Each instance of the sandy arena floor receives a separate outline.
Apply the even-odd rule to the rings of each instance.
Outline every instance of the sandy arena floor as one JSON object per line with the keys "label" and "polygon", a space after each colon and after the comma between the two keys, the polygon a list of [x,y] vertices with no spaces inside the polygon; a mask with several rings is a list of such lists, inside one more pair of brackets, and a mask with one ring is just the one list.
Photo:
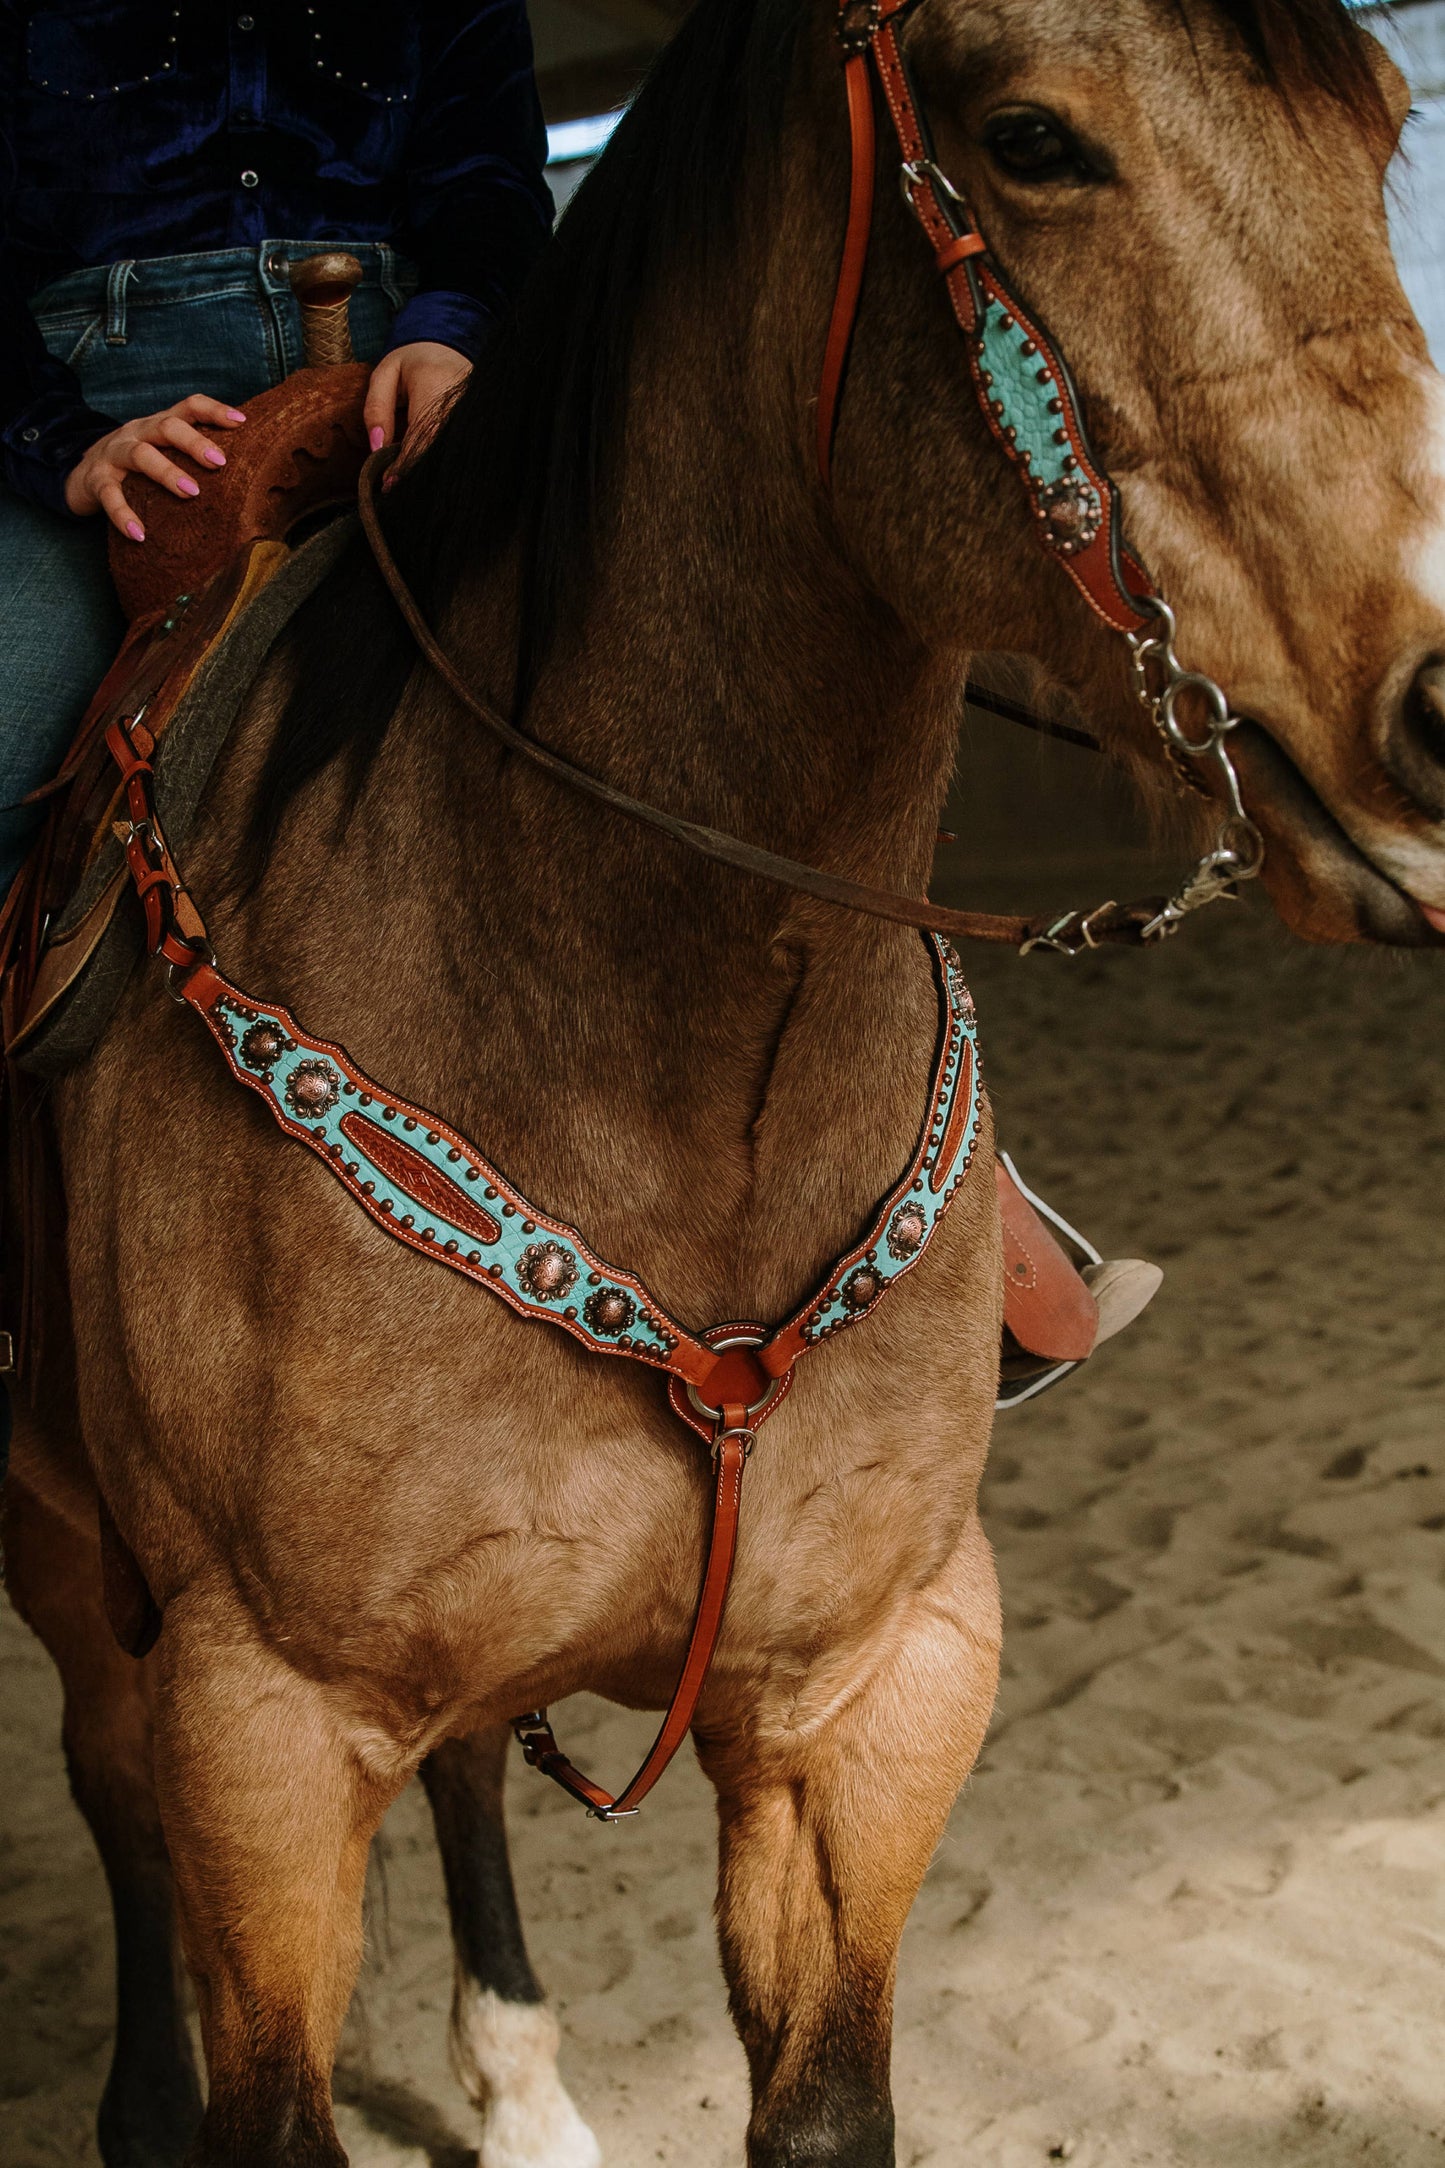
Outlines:
{"label": "sandy arena floor", "polygon": [[[1445,1198],[1445,961],[1308,951],[1255,911],[1214,914],[1162,956],[1019,966],[1006,956],[971,958],[989,1074],[1007,1140],[1029,1176],[1113,1252],[1153,1255],[1169,1272],[1154,1312],[1088,1375],[999,1425],[985,1501],[1006,1597],[1006,1669],[993,1735],[929,1875],[904,1944],[895,2057],[901,2168],[1013,2168],[1065,2158],[1080,2168],[1346,2168],[1445,2164],[1445,1371],[1440,1220]],[[726,2016],[710,1923],[712,1828],[707,1790],[688,1762],[630,1830],[602,1830],[524,1772],[512,1785],[518,1876],[537,1960],[564,2017],[566,2071],[613,2168],[738,2168],[745,2112],[743,2064]],[[94,2162],[90,2123],[109,2051],[109,1929],[101,1874],[62,1779],[55,1682],[41,1653],[7,1611],[0,1618],[0,1721],[7,1744],[0,1807],[0,2160],[9,2168]],[[355,2168],[467,2168],[474,2139],[442,2052],[449,1974],[439,1876],[416,1789],[390,1816],[372,1874],[370,1956],[345,2039],[337,2093]],[[565,1724],[589,1765],[622,1770],[649,1720],[584,1705]]]}

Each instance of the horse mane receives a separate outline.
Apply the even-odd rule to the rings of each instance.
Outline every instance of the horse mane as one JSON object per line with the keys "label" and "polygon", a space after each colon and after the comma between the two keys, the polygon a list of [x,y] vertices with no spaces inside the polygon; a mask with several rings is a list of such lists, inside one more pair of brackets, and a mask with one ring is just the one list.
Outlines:
{"label": "horse mane", "polygon": [[[1388,111],[1372,62],[1366,33],[1347,0],[1204,0],[1204,5],[1231,27],[1265,79],[1289,101],[1296,87],[1320,89],[1355,116],[1363,128],[1389,124]],[[1191,10],[1194,0],[1172,0],[1176,10],[1192,35]]]}
{"label": "horse mane", "polygon": [[[779,142],[795,40],[808,0],[696,0],[545,245],[515,305],[499,320],[436,441],[387,492],[383,518],[390,544],[424,610],[435,623],[453,592],[515,550],[518,563],[518,650],[510,705],[520,722],[542,667],[581,623],[613,496],[635,328],[649,297],[682,254],[705,269],[732,236],[748,153]],[[351,763],[345,805],[354,806],[417,658],[360,537],[295,619],[286,639],[293,684],[260,779],[245,853],[248,885],[259,879],[288,806],[304,784],[342,754]],[[1287,99],[1302,84],[1322,89],[1367,126],[1385,111],[1364,35],[1344,0],[1159,0],[1189,22],[1199,4],[1226,19],[1262,76]]]}
{"label": "horse mane", "polygon": [[[779,142],[795,34],[806,0],[699,0],[661,54],[533,266],[517,303],[500,318],[436,441],[386,493],[382,512],[388,540],[423,608],[435,622],[454,591],[516,550],[519,570],[519,635],[515,685],[491,688],[519,717],[562,629],[580,622],[610,497],[637,319],[667,268],[685,252],[703,271],[732,234],[748,151]],[[294,683],[260,781],[247,852],[249,879],[257,879],[290,801],[308,780],[344,752],[351,762],[349,802],[354,803],[416,660],[410,637],[384,594],[364,542],[358,540],[295,619],[287,638]]]}

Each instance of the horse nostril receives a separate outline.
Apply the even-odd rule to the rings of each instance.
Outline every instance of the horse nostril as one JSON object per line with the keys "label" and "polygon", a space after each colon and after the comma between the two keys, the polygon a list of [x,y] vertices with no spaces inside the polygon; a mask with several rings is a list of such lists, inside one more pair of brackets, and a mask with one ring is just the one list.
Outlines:
{"label": "horse nostril", "polygon": [[1431,760],[1445,767],[1445,660],[1432,659],[1418,671],[1406,694],[1401,720],[1408,740]]}
{"label": "horse nostril", "polygon": [[1388,728],[1381,759],[1387,772],[1430,821],[1445,820],[1445,656],[1431,656],[1417,670]]}

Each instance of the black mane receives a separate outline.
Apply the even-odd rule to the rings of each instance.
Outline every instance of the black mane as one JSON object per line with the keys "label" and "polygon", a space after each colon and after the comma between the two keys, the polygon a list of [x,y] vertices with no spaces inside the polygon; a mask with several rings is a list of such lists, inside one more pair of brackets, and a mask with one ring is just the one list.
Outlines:
{"label": "black mane", "polygon": [[[425,611],[434,621],[453,587],[518,548],[521,625],[512,709],[519,718],[563,627],[579,623],[608,506],[638,314],[662,274],[682,253],[703,265],[728,237],[748,148],[778,141],[795,37],[808,0],[696,0],[540,256],[518,303],[492,335],[438,443],[387,495],[384,520],[393,549]],[[364,543],[358,541],[297,618],[289,635],[295,685],[262,777],[251,833],[250,873],[258,877],[288,805],[306,781],[346,752],[354,801],[416,659],[409,637],[383,595]],[[1265,78],[1286,95],[1303,81],[1323,88],[1367,125],[1384,111],[1363,35],[1343,0],[1165,0],[1188,22],[1193,5],[1207,5],[1227,20]]]}

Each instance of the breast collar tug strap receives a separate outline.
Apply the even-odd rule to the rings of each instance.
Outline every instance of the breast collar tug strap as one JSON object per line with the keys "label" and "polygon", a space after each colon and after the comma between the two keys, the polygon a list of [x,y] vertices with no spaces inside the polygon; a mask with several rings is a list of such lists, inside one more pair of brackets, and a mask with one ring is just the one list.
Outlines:
{"label": "breast collar tug strap", "polygon": [[517,1314],[561,1327],[595,1354],[632,1359],[664,1375],[672,1409],[711,1449],[716,1486],[707,1561],[685,1665],[658,1736],[640,1770],[616,1798],[580,1774],[562,1754],[540,1709],[515,1720],[526,1756],[603,1819],[633,1813],[688,1733],[720,1633],[736,1543],[745,1467],[757,1432],[786,1395],[799,1357],[867,1318],[924,1253],[971,1166],[981,1116],[975,1018],[957,954],[945,939],[928,935],[940,1006],[939,1035],[924,1123],[909,1166],[874,1213],[861,1240],[835,1263],[808,1301],[776,1328],[727,1323],[698,1333],[672,1317],[639,1277],[602,1259],[571,1225],[535,1207],[463,1133],[369,1077],[339,1044],[307,1034],[288,1009],[239,989],[218,968],[200,912],[186,889],[155,812],[152,737],[141,719],[113,723],[105,739],[120,772],[126,817],[115,824],[145,919],[147,947],[167,968],[170,990],[206,1024],[234,1078],[256,1093],[284,1133],[309,1149],[378,1226],[396,1240],[498,1296]]}
{"label": "breast collar tug strap", "polygon": [[874,80],[887,107],[900,150],[900,187],[929,244],[956,323],[965,338],[974,392],[993,436],[1024,481],[1043,546],[1056,557],[1091,607],[1114,631],[1139,634],[1152,621],[1155,589],[1147,574],[1123,546],[1118,491],[1092,452],[1069,370],[1051,335],[1011,294],[967,206],[936,160],[928,122],[899,43],[898,29],[920,0],[842,0],[838,21],[849,126],[851,177],[845,237],[824,354],[817,411],[817,457],[823,483],[830,487],[833,444],[870,239],[877,160]]}

